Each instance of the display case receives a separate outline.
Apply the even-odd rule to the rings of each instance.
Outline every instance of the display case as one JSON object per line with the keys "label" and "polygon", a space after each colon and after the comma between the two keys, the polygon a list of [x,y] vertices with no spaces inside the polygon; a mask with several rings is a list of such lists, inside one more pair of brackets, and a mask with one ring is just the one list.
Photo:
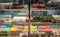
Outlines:
{"label": "display case", "polygon": [[0,37],[59,37],[60,35],[60,0],[0,0]]}

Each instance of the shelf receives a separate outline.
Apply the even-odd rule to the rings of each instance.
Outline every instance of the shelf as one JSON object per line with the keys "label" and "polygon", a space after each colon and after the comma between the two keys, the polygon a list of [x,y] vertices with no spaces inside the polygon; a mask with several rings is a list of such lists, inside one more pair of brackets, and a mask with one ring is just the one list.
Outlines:
{"label": "shelf", "polygon": [[[0,9],[0,10],[11,11],[28,11],[28,8],[24,8],[26,9]],[[39,9],[33,8],[35,9],[31,9],[31,11],[51,11],[51,10],[44,9]],[[53,11],[54,11],[56,10],[52,10]]]}
{"label": "shelf", "polygon": [[[51,11],[51,8],[50,10],[46,9],[42,9],[32,8],[31,11]],[[54,9],[53,10],[54,12]]]}
{"label": "shelf", "polygon": [[39,24],[50,25],[54,24],[55,23],[47,22],[49,23],[45,22],[30,22],[33,24]]}
{"label": "shelf", "polygon": [[9,11],[28,11],[28,9],[0,9],[0,10]]}

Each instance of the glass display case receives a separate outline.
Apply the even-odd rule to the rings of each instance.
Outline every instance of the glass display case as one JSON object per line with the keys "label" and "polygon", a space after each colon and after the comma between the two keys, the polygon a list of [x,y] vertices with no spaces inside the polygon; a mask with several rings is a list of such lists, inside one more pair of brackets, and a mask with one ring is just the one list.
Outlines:
{"label": "glass display case", "polygon": [[0,37],[59,37],[60,35],[60,0],[0,0]]}

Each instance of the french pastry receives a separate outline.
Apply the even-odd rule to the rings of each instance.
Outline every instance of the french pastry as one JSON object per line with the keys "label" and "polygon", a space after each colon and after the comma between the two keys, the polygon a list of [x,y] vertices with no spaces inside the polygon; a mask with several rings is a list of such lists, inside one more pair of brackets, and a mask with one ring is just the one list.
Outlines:
{"label": "french pastry", "polygon": [[4,22],[7,23],[11,23],[12,21],[12,19],[8,16]]}

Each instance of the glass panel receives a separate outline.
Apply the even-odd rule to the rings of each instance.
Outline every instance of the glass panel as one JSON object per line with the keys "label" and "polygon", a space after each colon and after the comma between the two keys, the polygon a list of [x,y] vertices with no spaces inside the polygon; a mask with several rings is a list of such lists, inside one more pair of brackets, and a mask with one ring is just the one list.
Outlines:
{"label": "glass panel", "polygon": [[29,15],[28,6],[28,0],[27,1],[25,0],[0,0],[0,37],[28,37],[28,30],[29,20],[28,16],[29,17],[28,13]]}
{"label": "glass panel", "polygon": [[[59,4],[60,2],[56,2],[59,0],[31,0],[31,17],[33,18],[31,22],[31,27],[29,28],[32,28],[32,31],[30,32],[32,37],[37,37],[35,36],[40,37],[59,37],[60,35],[59,36],[60,32],[60,22],[59,24],[60,18],[60,11],[59,13],[60,9],[59,6],[60,8]],[[37,31],[33,32],[32,33],[33,29],[32,26],[36,26],[35,30],[37,27]],[[55,36],[56,35],[58,36]]]}

